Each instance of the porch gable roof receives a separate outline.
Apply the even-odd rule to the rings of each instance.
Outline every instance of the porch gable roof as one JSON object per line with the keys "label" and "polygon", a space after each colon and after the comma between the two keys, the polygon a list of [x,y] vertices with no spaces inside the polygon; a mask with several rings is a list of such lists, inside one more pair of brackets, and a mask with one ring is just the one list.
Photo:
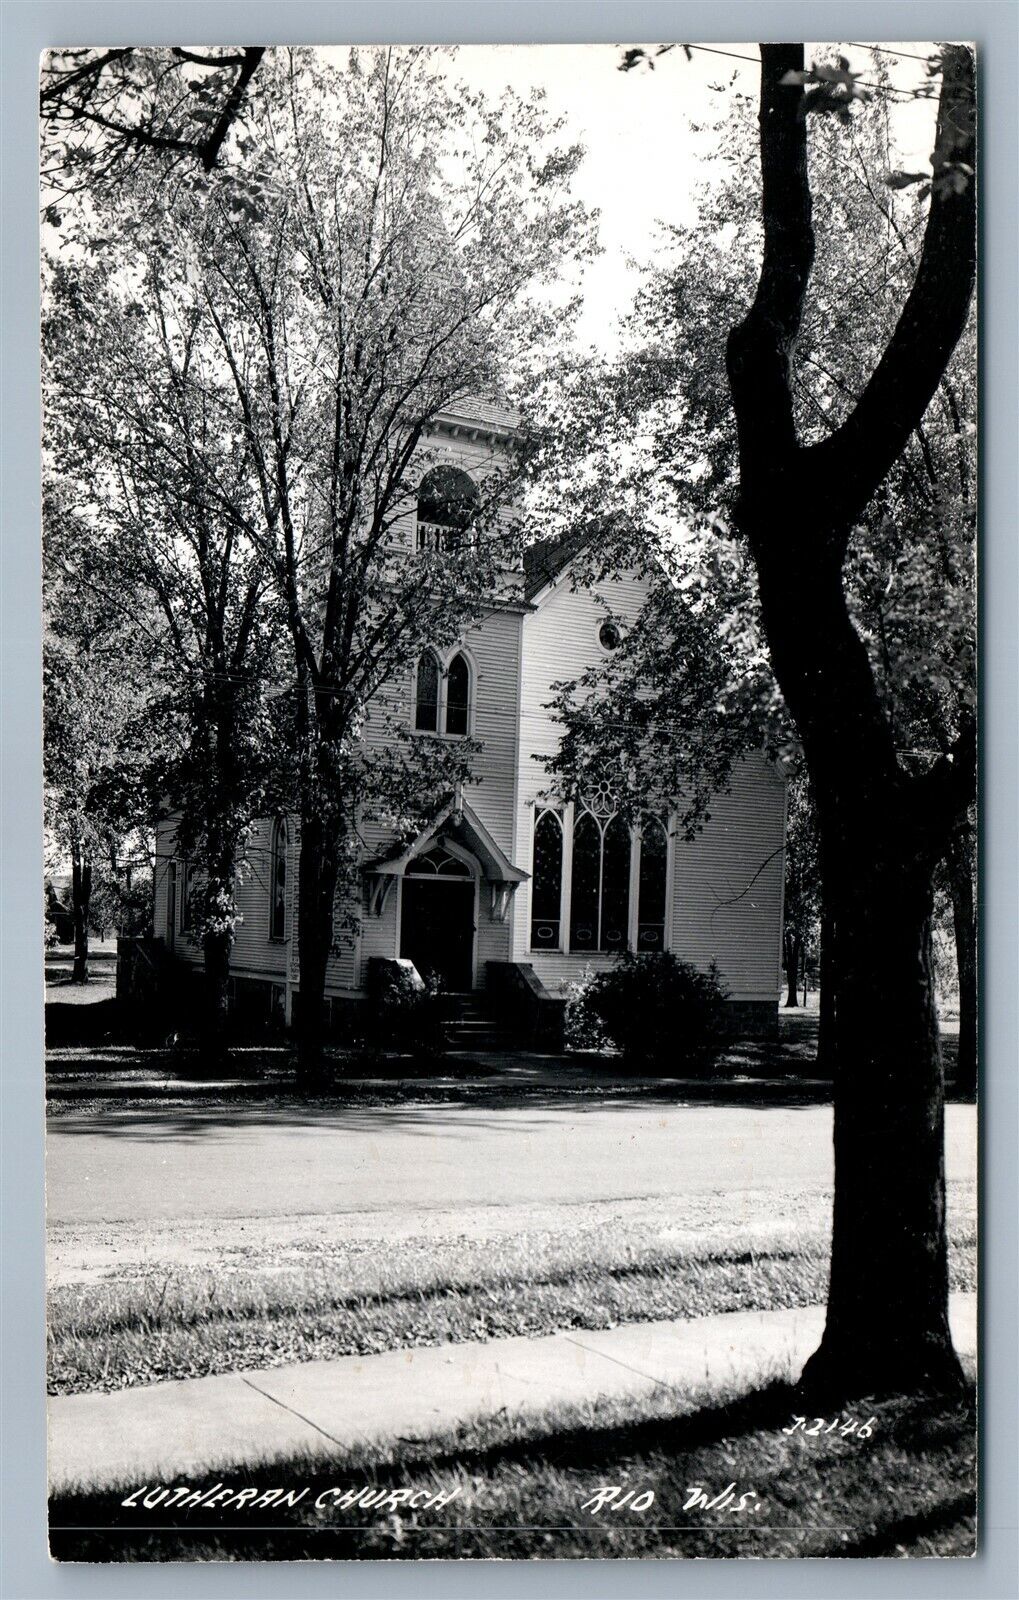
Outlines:
{"label": "porch gable roof", "polygon": [[531,876],[511,863],[469,803],[461,797],[453,796],[441,809],[434,818],[401,853],[366,863],[364,870],[368,873],[381,876],[403,876],[412,860],[426,850],[431,843],[444,833],[478,858],[486,881],[514,886]]}

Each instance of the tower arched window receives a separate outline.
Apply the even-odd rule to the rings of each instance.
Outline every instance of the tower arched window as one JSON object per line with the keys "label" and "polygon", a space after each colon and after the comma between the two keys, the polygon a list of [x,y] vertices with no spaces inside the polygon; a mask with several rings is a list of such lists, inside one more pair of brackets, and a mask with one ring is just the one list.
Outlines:
{"label": "tower arched window", "polygon": [[441,464],[427,472],[419,487],[417,507],[417,546],[418,550],[435,549],[453,550],[465,539],[477,514],[480,498],[476,484],[467,472],[450,464]]}
{"label": "tower arched window", "polygon": [[531,949],[554,950],[560,949],[563,851],[563,830],[560,815],[552,810],[543,810],[535,821],[531,892]]}
{"label": "tower arched window", "polygon": [[667,895],[668,838],[666,828],[659,817],[645,816],[642,820],[638,882],[637,948],[639,952],[655,952],[665,949],[665,930]]}
{"label": "tower arched window", "polygon": [[470,668],[464,656],[459,652],[452,657],[447,670],[446,683],[445,731],[449,734],[467,735],[469,727],[470,690]]}
{"label": "tower arched window", "polygon": [[439,708],[439,662],[433,651],[427,648],[419,659],[416,676],[415,709],[415,729],[437,733]]}
{"label": "tower arched window", "polygon": [[280,817],[273,825],[270,854],[270,922],[269,933],[271,939],[285,939],[286,932],[287,859],[289,839],[286,821]]}

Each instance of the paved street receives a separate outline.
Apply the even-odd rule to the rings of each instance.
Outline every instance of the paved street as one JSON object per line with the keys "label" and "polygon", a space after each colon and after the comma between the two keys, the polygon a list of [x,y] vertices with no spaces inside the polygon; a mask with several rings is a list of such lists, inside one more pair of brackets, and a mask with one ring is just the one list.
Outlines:
{"label": "paved street", "polygon": [[[832,1183],[830,1107],[757,1108],[644,1104],[539,1109],[432,1106],[323,1110],[267,1106],[190,1112],[129,1111],[63,1116],[50,1123],[47,1169],[50,1225],[174,1223],[197,1219],[450,1211],[478,1208],[702,1195],[707,1192],[827,1191]],[[947,1115],[947,1172],[950,1180],[972,1180],[976,1175],[975,1108],[951,1105]]]}

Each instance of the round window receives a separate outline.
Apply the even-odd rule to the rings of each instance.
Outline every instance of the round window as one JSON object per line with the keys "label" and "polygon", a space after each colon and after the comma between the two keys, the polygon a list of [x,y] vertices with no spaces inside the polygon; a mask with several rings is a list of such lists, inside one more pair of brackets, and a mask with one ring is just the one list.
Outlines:
{"label": "round window", "polygon": [[601,625],[598,634],[599,641],[603,648],[608,651],[616,650],[621,642],[621,633],[617,623],[606,619]]}

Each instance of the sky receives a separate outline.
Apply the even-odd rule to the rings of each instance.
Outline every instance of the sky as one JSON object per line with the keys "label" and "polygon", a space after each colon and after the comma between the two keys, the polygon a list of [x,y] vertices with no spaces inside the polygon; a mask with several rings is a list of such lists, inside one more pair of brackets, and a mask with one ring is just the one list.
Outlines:
{"label": "sky", "polygon": [[[660,219],[679,224],[694,220],[693,184],[711,179],[712,137],[701,125],[717,120],[735,89],[757,96],[759,88],[759,56],[756,44],[726,43],[693,47],[689,62],[679,48],[659,60],[654,70],[619,71],[621,45],[481,46],[460,48],[449,67],[450,74],[495,97],[507,84],[524,93],[536,86],[544,89],[550,109],[565,116],[571,137],[585,146],[587,154],[573,185],[580,199],[600,210],[603,255],[587,268],[583,286],[585,303],[576,336],[611,352],[617,315],[630,303],[637,284],[638,270],[627,263],[652,260],[660,238]],[[936,101],[896,101],[895,130],[903,168],[927,170],[933,142]],[[928,81],[924,60],[936,47],[930,43],[882,43],[893,84],[906,91]],[[864,80],[871,76],[870,52],[856,44],[814,45],[806,47],[806,61],[833,61],[841,52]]]}

